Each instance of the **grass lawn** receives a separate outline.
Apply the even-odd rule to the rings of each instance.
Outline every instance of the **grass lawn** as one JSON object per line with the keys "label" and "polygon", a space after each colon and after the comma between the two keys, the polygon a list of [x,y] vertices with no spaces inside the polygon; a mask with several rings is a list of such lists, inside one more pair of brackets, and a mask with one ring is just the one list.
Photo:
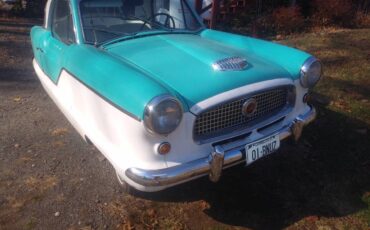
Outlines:
{"label": "grass lawn", "polygon": [[322,60],[324,67],[324,77],[315,90],[315,91],[331,100],[330,105],[327,107],[332,110],[343,114],[349,117],[360,120],[369,125],[370,125],[370,29],[364,29],[362,30],[349,30],[327,33],[310,34],[288,39],[282,42],[283,43],[309,52]]}
{"label": "grass lawn", "polygon": [[[339,174],[337,179],[348,180],[354,182],[349,184],[359,188],[352,188],[357,194],[357,198],[363,202],[363,208],[347,216],[335,218],[325,218],[315,221],[315,226],[324,226],[333,227],[337,229],[352,229],[356,226],[365,229],[370,229],[370,180],[365,184],[360,185],[354,181],[365,179],[362,183],[369,179],[370,171],[370,128],[370,29],[363,29],[361,30],[346,30],[327,33],[319,33],[302,35],[288,38],[280,42],[284,44],[304,50],[316,56],[323,62],[324,68],[324,77],[314,91],[314,103],[318,105],[320,111],[319,122],[315,125],[318,131],[321,124],[326,127],[334,130],[322,130],[319,137],[327,139],[323,143],[328,144],[338,142],[339,147],[337,158],[340,160],[346,159],[348,163],[343,166],[343,170],[357,170],[357,165],[353,161],[359,161],[364,167],[363,175],[357,173],[355,178],[351,178],[349,175]],[[307,225],[307,220],[304,219],[292,226]],[[315,220],[315,218],[310,218],[308,222]],[[314,136],[315,130],[310,130]],[[333,146],[334,152],[338,148]],[[348,151],[343,151],[344,147]],[[353,165],[353,169],[349,168]]]}

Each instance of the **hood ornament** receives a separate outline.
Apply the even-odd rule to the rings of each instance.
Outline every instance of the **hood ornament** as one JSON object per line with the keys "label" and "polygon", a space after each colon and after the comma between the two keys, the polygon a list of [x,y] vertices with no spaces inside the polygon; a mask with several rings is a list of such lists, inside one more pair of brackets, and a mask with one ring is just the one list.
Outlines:
{"label": "hood ornament", "polygon": [[228,57],[230,58],[225,58],[217,61],[212,64],[213,69],[216,71],[239,71],[244,70],[248,67],[248,63],[246,59],[241,57]]}

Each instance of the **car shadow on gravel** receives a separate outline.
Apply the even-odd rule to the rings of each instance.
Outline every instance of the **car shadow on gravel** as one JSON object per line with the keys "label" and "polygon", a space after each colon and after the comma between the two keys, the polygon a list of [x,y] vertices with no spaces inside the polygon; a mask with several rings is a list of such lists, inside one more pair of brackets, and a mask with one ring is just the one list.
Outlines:
{"label": "car shadow on gravel", "polygon": [[[278,229],[289,226],[304,218],[335,217],[340,217],[355,213],[368,206],[360,199],[365,192],[370,190],[370,143],[369,126],[359,121],[324,108],[319,108],[319,119],[306,129],[302,140],[297,144],[284,144],[279,152],[247,168],[240,167],[226,171],[219,183],[213,184],[205,178],[154,194],[137,194],[140,196],[150,200],[170,202],[186,202],[203,200],[210,205],[203,211],[209,216],[217,221],[234,226],[241,226],[256,229]],[[196,224],[197,217],[196,213],[191,217]]]}
{"label": "car shadow on gravel", "polygon": [[0,66],[0,81],[5,82],[18,82],[24,84],[22,83],[29,82],[39,82],[34,74],[30,74],[30,70],[22,70],[10,68],[1,68]]}

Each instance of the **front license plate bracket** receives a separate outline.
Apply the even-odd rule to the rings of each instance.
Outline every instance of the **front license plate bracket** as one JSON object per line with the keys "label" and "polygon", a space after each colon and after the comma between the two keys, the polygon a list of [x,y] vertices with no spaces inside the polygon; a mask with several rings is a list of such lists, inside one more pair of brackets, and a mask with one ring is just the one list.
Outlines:
{"label": "front license plate bracket", "polygon": [[258,140],[252,143],[247,144],[245,148],[246,154],[246,164],[247,166],[266,156],[271,154],[272,153],[277,151],[280,147],[280,139],[278,134],[277,134],[269,136],[269,137]]}

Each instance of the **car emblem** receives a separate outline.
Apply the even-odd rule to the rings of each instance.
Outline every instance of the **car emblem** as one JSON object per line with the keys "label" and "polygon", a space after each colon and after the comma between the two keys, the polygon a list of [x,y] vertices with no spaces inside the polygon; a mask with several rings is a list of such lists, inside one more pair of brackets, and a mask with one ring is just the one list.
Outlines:
{"label": "car emblem", "polygon": [[254,115],[257,110],[257,103],[256,99],[252,98],[248,100],[243,104],[242,111],[243,115],[247,117],[252,117],[250,116]]}
{"label": "car emblem", "polygon": [[229,57],[231,58],[227,58],[219,60],[213,63],[212,66],[215,71],[239,71],[244,70],[248,67],[248,63],[246,59],[241,57]]}

